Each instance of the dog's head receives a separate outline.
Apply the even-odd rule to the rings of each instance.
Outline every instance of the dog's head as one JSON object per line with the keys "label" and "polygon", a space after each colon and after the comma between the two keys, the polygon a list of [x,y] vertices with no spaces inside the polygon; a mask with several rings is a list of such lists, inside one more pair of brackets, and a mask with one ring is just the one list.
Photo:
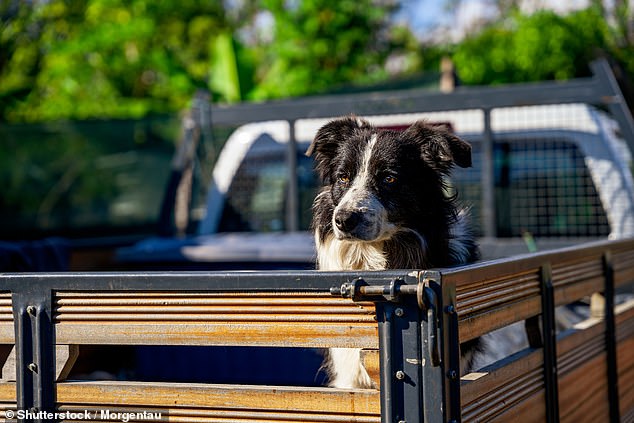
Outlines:
{"label": "dog's head", "polygon": [[449,132],[432,126],[422,121],[418,121],[402,132],[377,129],[364,120],[354,117],[346,117],[329,122],[318,131],[306,155],[314,156],[316,169],[324,184],[328,186],[333,205],[332,224],[334,235],[339,239],[367,241],[380,241],[389,239],[398,231],[415,226],[415,219],[421,220],[438,213],[438,209],[444,207],[446,195],[443,177],[448,175],[453,166],[469,167],[471,163],[471,149],[470,145]]}

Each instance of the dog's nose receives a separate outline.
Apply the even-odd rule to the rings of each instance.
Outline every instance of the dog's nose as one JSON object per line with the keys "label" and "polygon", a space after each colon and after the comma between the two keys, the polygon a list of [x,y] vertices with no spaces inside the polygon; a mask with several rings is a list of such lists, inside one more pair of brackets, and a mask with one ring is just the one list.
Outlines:
{"label": "dog's nose", "polygon": [[357,227],[361,219],[361,213],[357,211],[342,210],[337,213],[335,217],[335,223],[338,229],[344,232],[350,232]]}

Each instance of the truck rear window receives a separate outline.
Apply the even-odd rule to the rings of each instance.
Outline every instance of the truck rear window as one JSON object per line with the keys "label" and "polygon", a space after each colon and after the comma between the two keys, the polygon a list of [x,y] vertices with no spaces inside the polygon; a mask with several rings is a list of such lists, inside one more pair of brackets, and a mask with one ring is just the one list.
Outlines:
{"label": "truck rear window", "polygon": [[[590,237],[607,236],[610,230],[607,218],[581,152],[576,144],[566,139],[502,139],[494,143],[494,170],[497,236],[502,237],[517,237],[528,233],[537,237]],[[479,221],[481,190],[480,180],[481,164],[481,151],[479,142],[472,142],[474,167],[466,170],[456,169],[453,180],[461,198],[472,207],[475,222]]]}

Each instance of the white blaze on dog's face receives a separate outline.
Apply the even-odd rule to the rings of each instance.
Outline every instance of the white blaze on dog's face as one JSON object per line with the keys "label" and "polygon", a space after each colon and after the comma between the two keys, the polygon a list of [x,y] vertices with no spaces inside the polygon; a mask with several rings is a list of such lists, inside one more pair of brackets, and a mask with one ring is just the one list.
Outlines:
{"label": "white blaze on dog's face", "polygon": [[[366,241],[378,241],[391,238],[396,228],[389,220],[387,211],[378,196],[373,181],[376,171],[371,166],[373,157],[377,152],[377,134],[372,134],[364,149],[354,175],[344,169],[337,177],[336,183],[338,189],[345,191],[339,200],[333,214],[333,231],[337,239],[352,239]],[[395,176],[386,177],[387,182],[396,181]]]}

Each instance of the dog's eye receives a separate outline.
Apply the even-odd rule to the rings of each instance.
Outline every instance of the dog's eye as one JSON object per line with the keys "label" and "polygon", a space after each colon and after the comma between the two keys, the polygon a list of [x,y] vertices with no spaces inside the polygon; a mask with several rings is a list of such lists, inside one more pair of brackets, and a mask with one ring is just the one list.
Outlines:
{"label": "dog's eye", "polygon": [[388,175],[384,177],[383,182],[388,185],[394,184],[397,180],[398,179],[394,176],[392,175]]}
{"label": "dog's eye", "polygon": [[338,177],[337,182],[341,185],[347,185],[349,182],[349,177],[345,176],[340,176],[342,177]]}

